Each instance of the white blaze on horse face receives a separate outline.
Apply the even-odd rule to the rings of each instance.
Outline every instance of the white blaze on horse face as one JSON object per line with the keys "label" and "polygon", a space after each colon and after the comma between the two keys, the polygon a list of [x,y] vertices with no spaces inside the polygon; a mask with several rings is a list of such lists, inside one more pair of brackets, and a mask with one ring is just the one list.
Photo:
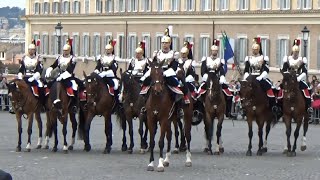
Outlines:
{"label": "white blaze on horse face", "polygon": [[26,149],[31,149],[31,143],[28,143],[26,147]]}
{"label": "white blaze on horse face", "polygon": [[210,97],[212,93],[212,89],[213,83],[214,82],[210,81],[209,91],[210,89],[209,93]]}
{"label": "white blaze on horse face", "polygon": [[159,158],[159,161],[158,168],[160,168],[164,167],[163,162],[164,162],[163,158]]}
{"label": "white blaze on horse face", "polygon": [[169,153],[166,153],[166,157],[164,161],[164,162],[168,162],[169,164],[170,160],[171,152],[167,152]]}

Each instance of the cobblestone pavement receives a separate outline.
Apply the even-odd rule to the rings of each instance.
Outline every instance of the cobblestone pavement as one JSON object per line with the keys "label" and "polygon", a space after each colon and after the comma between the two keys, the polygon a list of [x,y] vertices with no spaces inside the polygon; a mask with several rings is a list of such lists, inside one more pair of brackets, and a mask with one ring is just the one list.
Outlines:
{"label": "cobblestone pavement", "polygon": [[[300,151],[300,137],[299,139],[297,157],[287,157],[282,154],[285,140],[285,131],[284,124],[280,123],[271,129],[268,144],[268,152],[260,157],[255,155],[257,148],[257,128],[254,129],[253,148],[253,156],[249,157],[245,156],[248,144],[247,129],[247,125],[245,121],[234,121],[234,126],[231,120],[225,120],[222,133],[225,151],[224,155],[218,156],[211,156],[203,153],[204,141],[203,124],[197,127],[193,127],[191,147],[192,153],[192,167],[188,168],[184,166],[185,158],[185,153],[181,153],[177,155],[172,155],[170,165],[163,173],[146,171],[150,154],[139,154],[139,147],[140,143],[137,131],[137,122],[135,122],[135,146],[134,151],[131,155],[121,151],[121,143],[122,133],[115,120],[113,127],[113,148],[110,154],[102,154],[105,145],[104,122],[101,117],[96,117],[93,122],[91,130],[91,139],[92,151],[87,153],[83,151],[83,141],[76,141],[75,150],[66,154],[61,151],[62,147],[61,126],[59,123],[59,151],[54,154],[51,150],[39,149],[41,150],[34,149],[37,142],[37,126],[34,122],[32,141],[33,148],[31,152],[26,152],[16,153],[15,148],[17,144],[17,132],[16,128],[17,124],[13,115],[6,113],[0,113],[0,135],[1,139],[0,144],[0,168],[12,174],[15,180],[59,179],[57,180],[72,179],[92,179],[96,180],[103,179],[162,179],[237,179],[241,180],[250,179],[270,180],[271,179],[320,179],[320,150],[319,148],[320,126],[310,125],[307,137],[307,151],[303,152]],[[23,123],[23,141],[22,146],[25,151],[27,138],[26,134],[27,124],[25,120]],[[157,165],[159,155],[157,147],[155,156]],[[69,127],[68,135],[71,136],[70,123]],[[45,118],[43,115],[43,120],[45,124]]]}

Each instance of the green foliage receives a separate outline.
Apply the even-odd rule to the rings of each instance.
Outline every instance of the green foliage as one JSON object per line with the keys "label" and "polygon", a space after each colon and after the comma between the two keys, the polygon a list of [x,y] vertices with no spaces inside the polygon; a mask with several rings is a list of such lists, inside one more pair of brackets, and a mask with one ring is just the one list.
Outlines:
{"label": "green foliage", "polygon": [[15,26],[16,25],[22,25],[24,28],[25,24],[23,20],[22,22],[20,18],[25,15],[25,9],[21,9],[18,7],[14,7],[10,8],[9,6],[6,7],[4,7],[0,8],[0,17],[6,17],[8,20],[9,24],[9,28],[11,28]]}

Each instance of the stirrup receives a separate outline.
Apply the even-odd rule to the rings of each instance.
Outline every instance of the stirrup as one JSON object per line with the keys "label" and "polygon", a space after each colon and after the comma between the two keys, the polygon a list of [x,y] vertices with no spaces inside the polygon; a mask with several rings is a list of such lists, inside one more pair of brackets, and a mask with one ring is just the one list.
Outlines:
{"label": "stirrup", "polygon": [[313,113],[313,108],[311,107],[310,106],[307,110],[307,111],[309,114]]}
{"label": "stirrup", "polygon": [[14,107],[10,107],[9,112],[11,114],[15,114],[15,112],[13,108]]}
{"label": "stirrup", "polygon": [[179,108],[178,111],[178,115],[181,119],[184,115],[184,112],[182,108]]}
{"label": "stirrup", "polygon": [[277,106],[273,106],[272,109],[273,114],[274,113],[278,113],[278,109],[279,110]]}

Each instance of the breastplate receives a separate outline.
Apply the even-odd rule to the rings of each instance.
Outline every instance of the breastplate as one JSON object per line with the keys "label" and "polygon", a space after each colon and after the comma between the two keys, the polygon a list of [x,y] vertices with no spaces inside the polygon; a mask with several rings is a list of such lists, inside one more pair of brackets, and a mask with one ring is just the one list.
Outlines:
{"label": "breastplate", "polygon": [[134,70],[143,71],[145,69],[146,65],[146,59],[143,59],[139,61],[140,60],[136,59],[134,61]]}
{"label": "breastplate", "polygon": [[31,71],[35,70],[38,62],[38,56],[32,57],[32,58],[28,56],[25,56],[24,61],[25,67],[27,72],[31,72]]}
{"label": "breastplate", "polygon": [[210,70],[216,70],[220,67],[221,61],[221,59],[220,58],[216,58],[214,59],[210,57],[207,57],[206,62],[207,68]]}
{"label": "breastplate", "polygon": [[259,73],[260,75],[260,70],[262,66],[262,64],[263,58],[260,56],[257,57],[251,56],[250,55],[249,60],[251,71],[251,73],[255,73],[253,74]]}
{"label": "breastplate", "polygon": [[71,60],[72,56],[68,57],[66,57],[60,56],[59,61],[59,65],[60,71],[66,71],[67,67],[68,67],[69,63]]}
{"label": "breastplate", "polygon": [[186,74],[189,67],[190,68],[191,65],[192,67],[192,61],[193,60],[189,59],[185,61],[183,65],[183,68],[184,70]]}
{"label": "breastplate", "polygon": [[104,55],[103,57],[102,55],[101,62],[102,66],[105,68],[109,68],[109,67],[114,59],[114,56],[113,55],[109,56]]}
{"label": "breastplate", "polygon": [[161,67],[166,68],[167,68],[170,63],[174,60],[174,52],[172,50],[167,53],[165,53],[160,50],[157,54],[157,59],[159,63],[163,62],[163,66]]}
{"label": "breastplate", "polygon": [[302,63],[302,58],[298,57],[298,59],[293,59],[293,57],[291,56],[288,57],[289,66],[290,68],[296,71],[298,70]]}

